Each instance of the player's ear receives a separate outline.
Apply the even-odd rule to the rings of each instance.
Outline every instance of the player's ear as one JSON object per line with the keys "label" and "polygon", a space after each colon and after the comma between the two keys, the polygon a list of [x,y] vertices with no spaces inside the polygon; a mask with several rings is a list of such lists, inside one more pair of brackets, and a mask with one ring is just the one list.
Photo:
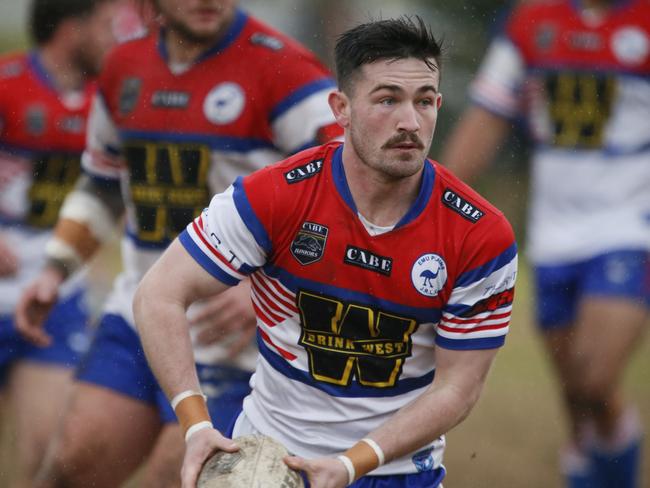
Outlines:
{"label": "player's ear", "polygon": [[442,104],[442,95],[443,94],[439,93],[437,95],[436,105],[438,110],[441,108]]}
{"label": "player's ear", "polygon": [[350,108],[350,101],[346,94],[341,91],[338,90],[331,92],[328,98],[328,102],[337,122],[341,127],[346,128],[349,126]]}

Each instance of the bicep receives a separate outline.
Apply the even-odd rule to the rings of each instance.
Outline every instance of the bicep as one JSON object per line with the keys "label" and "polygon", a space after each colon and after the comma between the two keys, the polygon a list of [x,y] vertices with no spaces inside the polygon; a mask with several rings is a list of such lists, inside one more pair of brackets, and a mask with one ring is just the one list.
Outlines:
{"label": "bicep", "polygon": [[434,386],[452,388],[470,401],[469,406],[473,405],[479,396],[497,352],[498,348],[470,350],[454,350],[436,346],[435,352],[436,358],[436,372]]}
{"label": "bicep", "polygon": [[197,300],[220,293],[230,287],[212,276],[191,256],[177,238],[168,248],[147,273],[142,281],[140,288],[147,291],[149,295],[155,296],[157,300],[168,302],[175,302],[181,304],[185,307]]}

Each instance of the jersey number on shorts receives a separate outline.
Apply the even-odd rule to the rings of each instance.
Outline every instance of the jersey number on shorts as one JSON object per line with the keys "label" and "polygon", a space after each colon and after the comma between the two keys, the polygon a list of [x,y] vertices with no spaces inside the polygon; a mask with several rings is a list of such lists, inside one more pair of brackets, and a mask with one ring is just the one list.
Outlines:
{"label": "jersey number on shorts", "polygon": [[343,386],[348,386],[355,375],[360,385],[382,388],[394,387],[401,372],[404,360],[411,355],[411,336],[417,327],[416,321],[407,317],[402,317],[362,305],[343,302],[336,298],[301,291],[298,296],[298,305],[301,315],[302,331],[299,343],[308,351],[311,376],[316,380]]}
{"label": "jersey number on shorts", "polygon": [[145,242],[165,245],[175,238],[208,204],[210,196],[207,181],[210,159],[210,152],[206,146],[194,144],[155,143],[147,142],[131,142],[124,147],[130,173],[129,177],[130,193],[135,209],[138,239]]}
{"label": "jersey number on shorts", "polygon": [[52,227],[56,222],[60,208],[68,192],[72,189],[80,174],[80,157],[76,155],[56,154],[48,154],[34,157],[33,182],[29,191],[29,197],[30,205],[27,220],[28,224],[36,227],[47,228]]}
{"label": "jersey number on shorts", "polygon": [[604,128],[609,118],[615,93],[616,84],[614,78],[610,76],[596,76],[592,74],[560,72],[547,76],[546,81],[546,89],[550,104],[549,113],[551,121],[555,145],[561,147],[576,147],[596,149],[602,147],[603,143]]}

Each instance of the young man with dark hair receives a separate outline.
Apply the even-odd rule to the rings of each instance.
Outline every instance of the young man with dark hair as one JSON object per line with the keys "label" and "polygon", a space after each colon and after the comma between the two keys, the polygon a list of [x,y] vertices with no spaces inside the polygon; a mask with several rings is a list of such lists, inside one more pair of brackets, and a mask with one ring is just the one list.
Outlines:
{"label": "young man with dark hair", "polygon": [[[311,145],[341,135],[326,102],[335,82],[313,53],[239,9],[235,0],[157,0],[154,4],[160,23],[148,36],[121,45],[111,53],[99,81],[99,94],[94,101],[84,162],[85,176],[64,204],[50,247],[51,266],[24,296],[21,318],[24,332],[37,342],[45,340],[39,323],[28,316],[56,299],[56,290],[66,274],[91,256],[109,229],[125,214],[126,226],[122,247],[124,270],[117,279],[102,316],[95,342],[77,376],[75,395],[43,476],[43,486],[116,487],[128,478],[148,455],[148,463],[141,484],[154,487],[177,486],[185,444],[171,407],[155,381],[142,352],[132,316],[132,299],[140,278],[173,238],[209,204],[210,195],[225,188],[236,176],[249,173]],[[203,387],[211,406],[235,416],[247,391],[256,356],[252,335],[231,331],[249,325],[254,331],[254,316],[247,282],[192,311],[194,321],[214,323],[210,328],[197,328],[195,354]],[[235,349],[245,348],[236,358],[224,347],[204,347],[217,334]]]}
{"label": "young man with dark hair", "polygon": [[14,486],[31,486],[30,481],[44,453],[47,441],[63,408],[71,378],[70,372],[89,341],[86,330],[88,317],[83,291],[83,280],[78,277],[70,282],[62,292],[61,302],[52,311],[44,327],[53,337],[46,348],[37,348],[21,339],[15,328],[13,316],[21,293],[36,276],[45,259],[44,248],[65,195],[71,190],[81,170],[80,160],[85,141],[86,120],[95,86],[93,79],[98,72],[105,54],[114,42],[112,27],[114,2],[107,0],[34,0],[31,7],[29,24],[35,47],[30,52],[5,55],[0,60],[0,375],[15,432],[17,460]]}
{"label": "young man with dark hair", "polygon": [[[284,460],[291,468],[303,471],[312,488],[438,486],[445,475],[442,459],[446,432],[466,417],[478,398],[493,359],[507,333],[514,292],[517,253],[512,230],[502,214],[437,163],[427,159],[440,106],[440,47],[420,18],[369,22],[342,34],[335,50],[340,89],[329,95],[330,108],[345,133],[344,143],[331,143],[305,151],[244,178],[213,198],[209,207],[177,238],[142,280],[134,302],[135,319],[150,364],[175,408],[188,442],[183,471],[183,488],[194,487],[201,466],[214,451],[237,451],[236,442],[224,436],[259,433],[275,437],[295,455]],[[184,307],[199,297],[222,292],[249,275],[256,309],[260,357],[252,380],[253,388],[230,432],[213,429],[194,369]]]}

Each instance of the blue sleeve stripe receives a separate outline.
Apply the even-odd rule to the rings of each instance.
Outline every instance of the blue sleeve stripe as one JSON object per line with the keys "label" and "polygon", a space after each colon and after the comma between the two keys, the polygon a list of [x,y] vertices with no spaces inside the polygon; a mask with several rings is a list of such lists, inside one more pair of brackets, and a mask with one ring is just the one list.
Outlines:
{"label": "blue sleeve stripe", "polygon": [[275,369],[280,373],[292,380],[300,382],[336,397],[354,397],[358,398],[369,397],[384,397],[397,396],[411,391],[429,386],[432,382],[435,374],[435,369],[423,376],[416,378],[401,379],[395,387],[389,388],[379,388],[362,385],[353,380],[349,386],[340,386],[329,383],[321,382],[314,380],[308,372],[292,367],[289,362],[273,351],[269,345],[264,341],[258,331],[257,337],[257,341],[260,353],[265,360]]}
{"label": "blue sleeve stripe", "polygon": [[437,335],[435,341],[437,345],[443,348],[453,350],[473,350],[492,349],[500,347],[505,343],[505,335],[491,337],[472,339],[455,340],[449,339],[439,335]]}
{"label": "blue sleeve stripe", "polygon": [[246,195],[243,185],[243,179],[240,175],[233,184],[233,199],[237,210],[248,229],[254,237],[256,241],[264,250],[269,256],[272,251],[272,245],[271,240],[262,224],[255,213]]}
{"label": "blue sleeve stripe", "polygon": [[464,273],[459,276],[455,283],[454,287],[462,287],[470,285],[475,282],[490,275],[490,274],[511,262],[517,256],[517,247],[516,243],[514,243],[498,256],[479,267]]}
{"label": "blue sleeve stripe", "polygon": [[186,250],[197,262],[202,267],[211,275],[218,280],[229,286],[236,286],[240,281],[231,275],[225,272],[217,265],[198,247],[189,234],[187,230],[184,230],[179,236],[179,240]]}
{"label": "blue sleeve stripe", "polygon": [[334,82],[331,78],[327,77],[307,84],[294,91],[288,96],[277,104],[271,111],[270,116],[270,122],[274,121],[294,106],[305,99],[317,92],[326,89],[333,88],[336,86]]}

